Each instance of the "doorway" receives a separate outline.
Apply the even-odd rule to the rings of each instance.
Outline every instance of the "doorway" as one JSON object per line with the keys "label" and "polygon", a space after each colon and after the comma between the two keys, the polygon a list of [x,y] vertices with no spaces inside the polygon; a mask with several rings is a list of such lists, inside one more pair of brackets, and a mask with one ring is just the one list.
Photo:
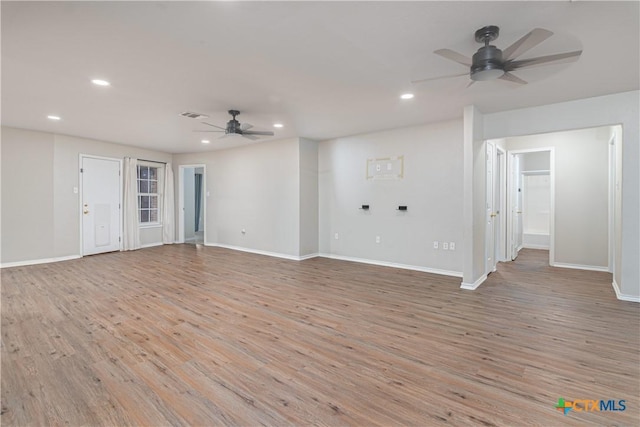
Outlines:
{"label": "doorway", "polygon": [[180,202],[179,213],[179,240],[181,243],[194,244],[205,244],[206,212],[206,186],[205,165],[183,165],[179,167],[179,190],[180,194],[179,198]]}
{"label": "doorway", "polygon": [[[498,224],[498,235],[503,229],[506,236],[506,261],[515,260],[520,249],[525,248],[548,251],[549,265],[557,267],[610,272],[618,275],[620,243],[621,157],[619,148],[622,133],[620,126],[616,125],[546,134],[512,137],[487,141],[505,149],[507,158],[506,189],[507,202],[505,210],[506,225]],[[487,189],[487,205],[491,203],[492,191]],[[493,237],[497,243],[502,240],[498,237]],[[487,234],[488,240],[496,234]],[[492,166],[488,162],[487,171]]]}
{"label": "doorway", "polygon": [[522,248],[542,249],[549,250],[549,262],[553,265],[554,255],[554,184],[554,147],[514,150],[509,150],[509,204],[508,221],[509,225],[507,231],[510,256],[510,260],[515,260]]}
{"label": "doorway", "polygon": [[122,161],[118,159],[80,155],[80,172],[81,198],[80,202],[81,228],[81,247],[83,256],[121,250],[122,221],[121,216],[121,190],[122,186],[121,173]]}

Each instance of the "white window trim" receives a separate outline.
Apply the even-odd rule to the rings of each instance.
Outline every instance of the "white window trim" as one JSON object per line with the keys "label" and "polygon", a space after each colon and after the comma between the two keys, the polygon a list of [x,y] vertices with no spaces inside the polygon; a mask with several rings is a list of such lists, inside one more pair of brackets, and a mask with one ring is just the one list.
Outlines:
{"label": "white window trim", "polygon": [[[162,208],[163,199],[164,195],[164,177],[165,169],[166,165],[164,164],[154,162],[138,161],[137,166],[152,167],[157,169],[158,195],[158,215],[159,221],[153,222],[143,223],[139,222],[139,228],[142,229],[155,228],[159,228],[163,227]],[[138,212],[140,211],[140,207],[138,204]],[[138,197],[140,195],[138,186]]]}

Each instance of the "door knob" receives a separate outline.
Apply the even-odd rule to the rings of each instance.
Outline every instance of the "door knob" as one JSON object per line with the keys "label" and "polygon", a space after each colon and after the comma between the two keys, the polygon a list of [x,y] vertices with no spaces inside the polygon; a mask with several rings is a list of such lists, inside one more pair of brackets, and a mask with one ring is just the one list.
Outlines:
{"label": "door knob", "polygon": [[492,218],[497,216],[497,213],[492,213],[491,212],[490,217],[492,217]]}
{"label": "door knob", "polygon": [[89,210],[88,209],[84,209],[83,212],[85,215],[89,213]]}

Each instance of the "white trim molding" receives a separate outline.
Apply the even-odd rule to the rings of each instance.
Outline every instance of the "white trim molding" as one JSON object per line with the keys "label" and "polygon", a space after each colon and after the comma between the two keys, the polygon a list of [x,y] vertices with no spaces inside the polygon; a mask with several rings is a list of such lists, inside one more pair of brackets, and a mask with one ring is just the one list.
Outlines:
{"label": "white trim molding", "polygon": [[165,244],[161,242],[153,242],[155,243],[150,243],[142,245],[141,245],[139,249],[142,249],[147,248],[161,246]]}
{"label": "white trim molding", "polygon": [[297,261],[313,258],[319,256],[316,254],[312,254],[300,256],[279,253],[248,248],[241,247],[230,245],[214,243],[207,243],[205,242],[204,246],[213,247],[218,247],[233,250],[267,256]]}
{"label": "white trim molding", "polygon": [[468,283],[462,282],[460,287],[461,289],[470,290],[474,290],[478,288],[487,278],[488,276],[485,274],[482,276],[477,280],[473,283]]}
{"label": "white trim molding", "polygon": [[629,295],[627,294],[622,294],[620,290],[618,285],[614,279],[612,283],[613,288],[615,292],[617,299],[620,300],[633,302],[640,303],[640,296]]}
{"label": "white trim molding", "polygon": [[553,267],[563,268],[574,269],[594,271],[605,272],[609,272],[609,268],[605,266],[606,267],[600,266],[595,266],[575,264],[565,263],[555,263],[549,265]]}
{"label": "white trim molding", "polygon": [[417,271],[441,275],[457,277],[464,277],[462,272],[438,269],[426,267],[402,264],[391,262],[382,261],[358,258],[324,253],[320,253],[318,256],[331,259],[354,262],[402,269]]}
{"label": "white trim molding", "polygon": [[24,266],[43,264],[70,260],[82,258],[82,256],[78,255],[72,255],[68,256],[51,258],[47,258],[34,260],[29,260],[12,262],[4,263],[0,264],[0,268],[6,268]]}

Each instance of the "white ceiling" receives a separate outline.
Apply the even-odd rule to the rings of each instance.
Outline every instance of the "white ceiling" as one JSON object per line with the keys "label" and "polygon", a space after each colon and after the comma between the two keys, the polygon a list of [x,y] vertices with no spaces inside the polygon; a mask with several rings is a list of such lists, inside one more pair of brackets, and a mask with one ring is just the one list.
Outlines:
{"label": "white ceiling", "polygon": [[[217,134],[198,134],[192,131],[208,127],[178,115],[186,110],[210,115],[208,122],[224,126],[231,108],[241,110],[240,121],[252,123],[256,130],[276,130],[276,136],[265,140],[301,135],[316,140],[461,117],[464,105],[474,104],[486,113],[639,89],[639,2],[577,1],[534,2],[80,2],[2,2],[2,125],[68,134],[176,153],[210,150],[238,144],[237,138],[216,140]],[[479,46],[472,37],[476,29],[488,25],[499,25],[502,34],[493,44],[504,48],[535,27],[547,28],[556,34],[520,58],[584,49],[578,62],[523,70],[515,73],[531,83],[523,87],[500,81],[478,83],[466,89],[467,76],[414,85],[411,80],[466,72],[463,66],[432,53],[438,48],[449,48],[471,56]],[[90,84],[92,78],[108,79],[113,86],[105,88]],[[404,92],[415,92],[416,98],[405,102],[398,98]],[[45,116],[57,113],[63,120],[54,123]],[[210,146],[199,143],[204,136],[212,139]],[[283,122],[284,129],[272,129],[274,122]]]}

